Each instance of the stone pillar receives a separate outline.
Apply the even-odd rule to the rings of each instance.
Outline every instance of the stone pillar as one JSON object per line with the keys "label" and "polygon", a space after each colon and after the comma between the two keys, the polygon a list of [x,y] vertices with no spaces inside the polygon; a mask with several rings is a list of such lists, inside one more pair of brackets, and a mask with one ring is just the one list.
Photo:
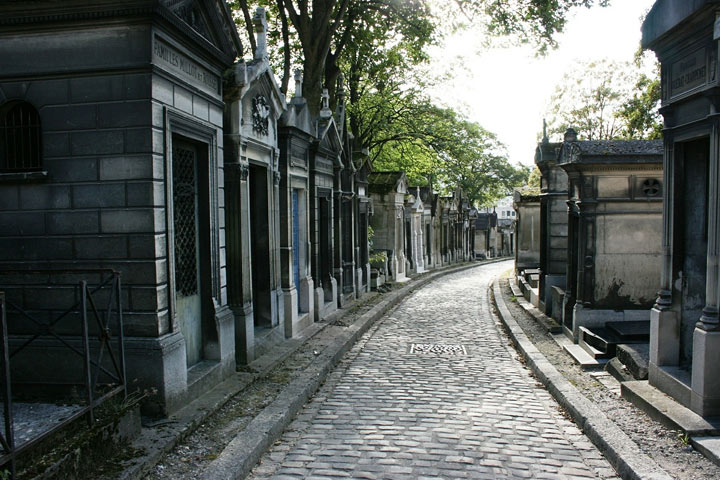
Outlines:
{"label": "stone pillar", "polygon": [[[332,199],[334,215],[333,216],[333,249],[333,264],[332,274],[336,283],[336,296],[337,306],[342,308],[343,304],[343,235],[348,234],[343,229],[343,222],[342,193],[339,189],[334,191]],[[340,170],[336,169],[337,185],[341,185],[340,174]]]}
{"label": "stone pillar", "polygon": [[720,415],[720,320],[718,316],[718,278],[720,274],[718,267],[718,259],[720,240],[720,224],[717,219],[720,214],[720,191],[718,185],[720,178],[720,127],[717,113],[713,119],[710,141],[708,192],[708,240],[706,288],[706,303],[693,335],[693,344],[691,409],[702,416],[713,416]]}
{"label": "stone pillar", "polygon": [[654,371],[657,367],[678,365],[680,353],[680,334],[679,315],[671,310],[672,304],[672,267],[674,223],[674,216],[673,211],[675,198],[674,175],[675,164],[674,153],[674,139],[666,132],[664,140],[663,191],[663,234],[662,243],[663,251],[660,287],[655,305],[651,311],[650,344],[649,360],[650,364],[650,383],[654,383],[655,375]]}
{"label": "stone pillar", "polygon": [[225,163],[225,191],[227,276],[228,286],[228,303],[235,317],[235,355],[237,364],[246,364],[254,360],[254,326],[250,270],[250,244],[248,178],[249,170],[246,164],[238,162]]}

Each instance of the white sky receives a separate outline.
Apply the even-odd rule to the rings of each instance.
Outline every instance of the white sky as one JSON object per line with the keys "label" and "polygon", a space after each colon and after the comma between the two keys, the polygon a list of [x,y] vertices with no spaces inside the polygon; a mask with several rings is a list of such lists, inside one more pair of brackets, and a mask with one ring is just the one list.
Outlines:
{"label": "white sky", "polygon": [[511,162],[531,165],[545,110],[557,84],[576,61],[590,61],[605,58],[621,61],[631,61],[639,45],[641,18],[656,0],[613,0],[610,7],[573,10],[564,32],[558,39],[559,47],[544,57],[535,58],[532,47],[518,47],[484,50],[476,32],[470,31],[461,32],[449,38],[444,46],[433,51],[433,64],[440,68],[453,68],[455,80],[432,93],[442,104],[464,112],[469,118],[495,134],[508,148]]}

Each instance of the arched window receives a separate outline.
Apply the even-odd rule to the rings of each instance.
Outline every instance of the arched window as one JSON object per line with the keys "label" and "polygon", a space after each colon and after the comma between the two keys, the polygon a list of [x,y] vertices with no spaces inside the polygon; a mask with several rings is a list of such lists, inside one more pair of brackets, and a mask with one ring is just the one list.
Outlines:
{"label": "arched window", "polygon": [[40,118],[36,109],[27,102],[19,101],[12,101],[0,106],[0,173],[8,173],[34,171],[42,170],[41,156],[41,141]]}

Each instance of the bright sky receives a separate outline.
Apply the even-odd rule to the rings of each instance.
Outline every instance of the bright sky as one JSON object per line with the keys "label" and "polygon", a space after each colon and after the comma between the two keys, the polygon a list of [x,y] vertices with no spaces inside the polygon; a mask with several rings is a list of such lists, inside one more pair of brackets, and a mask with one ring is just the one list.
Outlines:
{"label": "bright sky", "polygon": [[631,61],[639,45],[641,18],[656,0],[613,0],[611,6],[603,8],[579,9],[573,11],[563,34],[558,37],[559,48],[542,57],[536,58],[531,47],[519,47],[485,50],[475,31],[462,32],[449,38],[445,46],[433,52],[434,64],[441,68],[453,68],[457,73],[451,85],[444,85],[433,94],[441,103],[464,112],[470,119],[479,123],[486,129],[495,133],[508,148],[512,163],[533,164],[537,135],[542,129],[543,116],[556,85],[576,61],[590,61],[605,58],[621,61]]}

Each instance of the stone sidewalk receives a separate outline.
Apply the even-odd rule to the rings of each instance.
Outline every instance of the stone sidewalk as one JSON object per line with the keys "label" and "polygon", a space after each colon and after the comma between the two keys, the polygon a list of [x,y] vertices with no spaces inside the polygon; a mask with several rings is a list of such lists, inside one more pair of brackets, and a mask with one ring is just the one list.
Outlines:
{"label": "stone sidewalk", "polygon": [[[329,376],[325,384],[255,468],[249,478],[381,478],[385,479],[460,478],[617,478],[612,468],[587,438],[563,414],[548,392],[537,383],[519,360],[490,310],[487,293],[490,280],[510,266],[510,262],[479,267],[447,276],[420,289],[387,314],[365,334]],[[232,461],[234,452],[228,449],[202,474],[203,478],[226,478],[221,467]]]}

